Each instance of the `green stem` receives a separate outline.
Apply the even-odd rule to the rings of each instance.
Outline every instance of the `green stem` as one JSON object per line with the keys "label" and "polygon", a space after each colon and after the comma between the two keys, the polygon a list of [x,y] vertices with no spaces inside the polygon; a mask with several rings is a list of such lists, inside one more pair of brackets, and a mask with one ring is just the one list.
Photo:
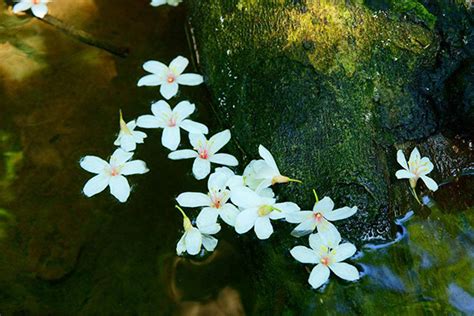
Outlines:
{"label": "green stem", "polygon": [[423,206],[423,205],[419,199],[414,188],[410,187],[410,190],[412,194],[416,200],[419,204],[419,205]]}
{"label": "green stem", "polygon": [[303,182],[300,180],[288,178],[288,182],[292,182],[301,183]]}
{"label": "green stem", "polygon": [[183,216],[183,218],[189,218],[187,216],[180,206],[176,205],[174,206],[180,211]]}
{"label": "green stem", "polygon": [[319,201],[319,199],[315,189],[313,189],[313,193],[315,197],[316,203],[320,202]]}

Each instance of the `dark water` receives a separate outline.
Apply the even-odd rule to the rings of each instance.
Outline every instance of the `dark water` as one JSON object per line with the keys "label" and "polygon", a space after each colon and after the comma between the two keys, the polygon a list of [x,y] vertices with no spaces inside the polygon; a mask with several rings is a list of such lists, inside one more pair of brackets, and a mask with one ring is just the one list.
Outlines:
{"label": "dark water", "polygon": [[[129,314],[238,315],[252,313],[252,278],[256,270],[242,254],[242,247],[232,230],[226,228],[219,234],[220,244],[213,255],[195,261],[175,256],[175,245],[181,235],[182,219],[174,207],[174,197],[185,191],[205,191],[206,183],[196,181],[191,174],[191,161],[170,161],[160,142],[161,133],[149,129],[145,145],[138,147],[135,157],[146,161],[151,171],[145,175],[128,177],[134,188],[128,203],[120,204],[106,192],[88,200],[80,192],[90,175],[78,167],[79,157],[89,154],[105,157],[113,153],[115,134],[118,130],[118,110],[122,109],[126,121],[148,112],[152,102],[159,99],[158,89],[136,87],[136,82],[145,72],[140,68],[144,61],[154,59],[168,62],[178,55],[193,57],[183,7],[154,9],[145,1],[115,1],[97,0],[56,1],[50,5],[51,14],[106,41],[130,48],[130,55],[124,59],[82,43],[39,20],[9,15],[5,5],[0,4],[0,181],[0,314],[79,314],[86,315]],[[309,314],[375,314],[384,309],[390,314],[474,314],[474,250],[473,179],[467,178],[442,187],[434,198],[426,200],[429,205],[401,224],[398,241],[391,245],[366,245],[353,261],[365,275],[359,283],[344,283],[333,278],[325,288],[314,292],[314,305],[301,307]],[[182,89],[178,100],[188,99],[197,104],[198,113],[193,117],[217,131],[205,86]]]}

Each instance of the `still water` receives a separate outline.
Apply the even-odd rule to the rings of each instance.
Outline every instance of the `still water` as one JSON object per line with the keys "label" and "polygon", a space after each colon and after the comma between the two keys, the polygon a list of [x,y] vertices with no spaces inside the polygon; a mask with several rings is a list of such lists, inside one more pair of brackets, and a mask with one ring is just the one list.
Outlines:
{"label": "still water", "polygon": [[[185,191],[205,191],[206,183],[191,176],[191,161],[171,161],[166,158],[168,152],[161,145],[159,132],[149,131],[145,144],[138,147],[134,158],[145,160],[151,171],[145,175],[129,177],[134,190],[127,203],[121,204],[105,192],[89,200],[80,193],[90,175],[79,168],[78,159],[87,154],[107,157],[114,150],[113,143],[118,127],[118,113],[121,108],[127,121],[149,112],[151,102],[159,100],[158,89],[136,87],[136,82],[144,73],[140,66],[147,60],[155,59],[168,62],[179,54],[193,59],[192,45],[187,32],[184,8],[151,8],[146,1],[77,0],[73,1],[56,1],[50,7],[50,15],[93,35],[97,40],[128,48],[130,52],[125,59],[83,43],[53,26],[27,16],[14,17],[1,1],[0,10],[0,314],[5,315],[15,314],[54,315],[113,315],[235,315],[254,314],[252,285],[259,268],[242,255],[245,242],[224,226],[215,254],[195,260],[177,257],[174,246],[181,235],[182,217],[174,208],[174,197]],[[397,243],[364,245],[353,260],[364,276],[359,283],[347,283],[332,278],[329,284],[314,293],[314,304],[303,306],[294,314],[379,314],[382,309],[387,314],[474,314],[474,222],[473,179],[466,177],[458,182],[444,185],[433,198],[424,197],[428,207],[400,214]],[[193,117],[214,130],[218,129],[205,86],[182,88],[179,99],[188,99],[197,104],[197,113]],[[460,195],[455,204],[451,203],[454,191]]]}

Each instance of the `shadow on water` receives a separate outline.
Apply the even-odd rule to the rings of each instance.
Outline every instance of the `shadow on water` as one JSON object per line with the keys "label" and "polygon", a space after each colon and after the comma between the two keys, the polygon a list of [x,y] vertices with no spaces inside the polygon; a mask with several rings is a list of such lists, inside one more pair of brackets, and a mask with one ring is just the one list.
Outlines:
{"label": "shadow on water", "polygon": [[[106,0],[81,0],[51,3],[51,14],[104,39],[130,48],[130,54],[125,60],[78,42],[48,25],[26,16],[15,17],[7,13],[6,5],[0,4],[0,224],[0,313],[5,314],[132,314],[241,315],[252,311],[252,283],[260,267],[252,267],[252,259],[240,257],[241,244],[232,231],[224,228],[217,251],[198,260],[176,257],[175,246],[181,232],[182,219],[173,207],[175,195],[185,191],[205,191],[205,183],[194,180],[190,173],[191,161],[169,161],[160,142],[161,133],[149,131],[146,143],[138,148],[136,157],[147,162],[151,171],[148,175],[129,177],[134,189],[127,204],[120,204],[105,192],[89,200],[81,194],[82,186],[90,176],[78,167],[79,157],[89,154],[107,157],[113,150],[114,135],[118,127],[118,110],[122,109],[127,120],[148,112],[151,103],[160,98],[155,88],[136,88],[136,82],[144,73],[140,66],[148,59],[169,61],[177,55],[192,56],[185,31],[185,15],[182,7],[153,9],[144,0],[132,5],[126,0],[115,1],[113,6]],[[461,181],[443,187],[435,197],[439,203],[429,200],[429,212],[418,213],[407,221],[401,220],[399,239],[391,245],[366,246],[354,260],[365,274],[360,283],[344,283],[334,278],[321,290],[315,291],[314,305],[302,307],[308,314],[360,313],[369,314],[385,309],[392,313],[409,312],[474,313],[474,244],[472,199],[463,199],[464,205],[448,204],[453,192],[465,192],[472,197],[473,179],[465,176]],[[216,131],[205,88],[182,89],[178,100],[186,98],[196,103],[198,112],[194,117]]]}

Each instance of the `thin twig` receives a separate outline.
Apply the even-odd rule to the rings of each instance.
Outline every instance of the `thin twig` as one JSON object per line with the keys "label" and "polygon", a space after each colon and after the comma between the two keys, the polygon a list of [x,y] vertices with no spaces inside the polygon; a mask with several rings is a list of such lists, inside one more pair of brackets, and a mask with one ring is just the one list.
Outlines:
{"label": "thin twig", "polygon": [[92,35],[84,31],[77,29],[71,25],[69,25],[62,21],[50,15],[46,15],[43,19],[39,19],[46,23],[55,27],[64,33],[88,45],[96,47],[104,50],[112,54],[123,58],[127,57],[129,53],[129,49],[125,47],[120,47],[106,41],[100,40],[96,38]]}

